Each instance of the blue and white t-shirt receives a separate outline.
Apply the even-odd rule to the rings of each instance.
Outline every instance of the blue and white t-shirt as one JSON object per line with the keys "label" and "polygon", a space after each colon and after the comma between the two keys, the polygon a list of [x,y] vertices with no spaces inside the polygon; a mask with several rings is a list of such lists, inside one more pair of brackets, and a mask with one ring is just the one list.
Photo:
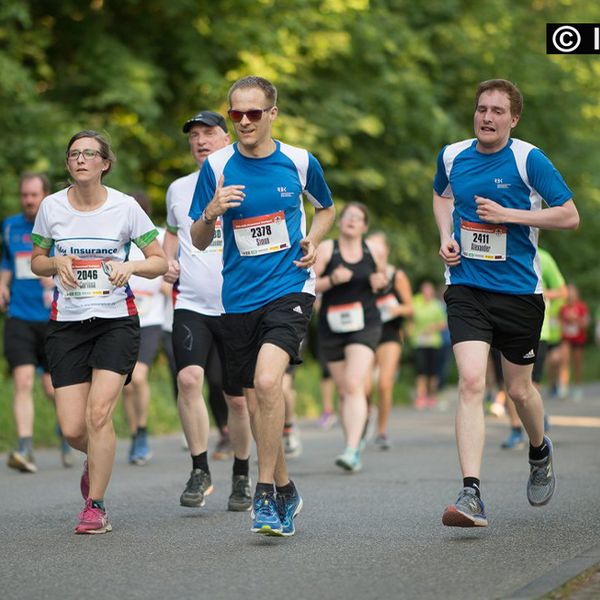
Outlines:
{"label": "blue and white t-shirt", "polygon": [[259,308],[287,294],[298,292],[314,294],[315,284],[314,270],[299,269],[293,262],[303,256],[299,243],[306,235],[306,221],[302,198],[304,195],[317,209],[332,206],[331,194],[318,161],[307,151],[276,141],[276,150],[265,158],[249,158],[242,155],[234,143],[210,155],[203,165],[194,194],[189,214],[196,221],[213,197],[218,180],[224,174],[224,185],[245,185],[245,198],[240,206],[227,210],[222,219],[224,245],[223,256],[223,284],[222,297],[225,313],[246,313]]}
{"label": "blue and white t-shirt", "polygon": [[34,223],[27,220],[23,214],[18,214],[6,218],[2,227],[2,270],[11,272],[10,291],[11,295],[7,313],[9,317],[30,321],[44,322],[48,320],[50,312],[50,305],[44,299],[51,290],[45,290],[40,279],[31,270],[32,242],[31,235]]}
{"label": "blue and white t-shirt", "polygon": [[525,294],[542,293],[541,271],[537,254],[538,228],[515,224],[495,224],[483,223],[476,213],[475,195],[490,199],[507,208],[536,211],[541,209],[542,199],[548,206],[559,206],[572,199],[572,193],[555,167],[540,149],[519,139],[511,139],[501,151],[489,154],[479,152],[476,148],[477,140],[473,138],[452,144],[443,148],[438,157],[433,188],[438,195],[454,199],[453,221],[454,237],[461,247],[461,264],[446,268],[446,284],[464,285],[506,294]]}

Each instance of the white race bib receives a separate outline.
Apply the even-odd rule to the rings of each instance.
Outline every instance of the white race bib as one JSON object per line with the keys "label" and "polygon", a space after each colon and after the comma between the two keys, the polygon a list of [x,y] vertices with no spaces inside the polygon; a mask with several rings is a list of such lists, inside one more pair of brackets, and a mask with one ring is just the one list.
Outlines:
{"label": "white race bib", "polygon": [[330,306],[327,311],[327,322],[332,332],[337,333],[346,333],[359,331],[364,329],[364,311],[361,301],[348,304]]}
{"label": "white race bib", "polygon": [[570,323],[563,323],[562,328],[562,333],[567,337],[574,337],[578,336],[580,329],[578,324]]}
{"label": "white race bib", "polygon": [[494,261],[506,261],[507,227],[502,225],[469,222],[463,220],[461,223],[460,237],[461,241],[461,253],[464,257],[477,260]]}
{"label": "white race bib", "polygon": [[255,256],[282,251],[290,248],[290,243],[284,211],[278,211],[277,213],[244,219],[233,220],[233,228],[236,244],[241,256]]}
{"label": "white race bib", "polygon": [[381,297],[376,299],[376,304],[380,312],[381,319],[382,323],[386,323],[394,319],[395,317],[393,313],[394,309],[400,305],[396,297],[392,292]]}
{"label": "white race bib", "polygon": [[38,276],[34,274],[31,270],[31,261],[32,253],[25,251],[15,252],[15,275],[16,279],[20,280],[27,279],[38,279]]}
{"label": "white race bib", "polygon": [[109,268],[105,261],[98,259],[72,259],[72,265],[75,275],[75,279],[80,287],[65,291],[63,296],[71,298],[84,298],[109,295],[113,291],[114,287],[108,278]]}

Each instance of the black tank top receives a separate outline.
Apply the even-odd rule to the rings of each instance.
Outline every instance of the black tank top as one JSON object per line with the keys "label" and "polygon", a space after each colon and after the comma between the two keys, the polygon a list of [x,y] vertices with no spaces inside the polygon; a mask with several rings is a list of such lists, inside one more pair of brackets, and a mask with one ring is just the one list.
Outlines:
{"label": "black tank top", "polygon": [[364,328],[381,324],[380,314],[375,302],[376,297],[371,288],[369,280],[369,276],[377,271],[376,263],[368,247],[363,240],[362,244],[363,256],[357,263],[348,263],[342,258],[339,248],[338,240],[334,240],[332,255],[322,275],[329,276],[336,267],[341,264],[353,272],[353,276],[351,280],[345,283],[337,285],[323,293],[319,319],[321,327],[327,331],[331,331],[327,319],[327,312],[330,307],[352,304],[358,302],[362,304],[364,315]]}
{"label": "black tank top", "polygon": [[[395,287],[395,281],[398,269],[394,267],[390,281],[386,287],[376,294],[376,301],[379,307],[381,302],[384,302],[386,297],[392,295],[400,305],[403,301]],[[383,324],[387,327],[400,328],[404,322],[404,318],[402,315],[390,320],[385,321],[385,309],[381,315]]]}

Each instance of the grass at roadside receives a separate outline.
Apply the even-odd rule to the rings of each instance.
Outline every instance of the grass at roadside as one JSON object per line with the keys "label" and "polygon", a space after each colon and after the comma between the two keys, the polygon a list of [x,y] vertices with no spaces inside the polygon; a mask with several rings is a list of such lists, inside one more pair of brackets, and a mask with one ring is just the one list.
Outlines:
{"label": "grass at roadside", "polygon": [[[161,354],[151,370],[150,377],[152,392],[149,420],[149,430],[151,434],[174,432],[180,429],[178,416],[166,362]],[[320,371],[318,363],[309,357],[296,371],[297,413],[300,417],[316,418],[321,412],[319,385]],[[34,430],[34,442],[36,446],[57,446],[59,442],[55,432],[56,420],[53,404],[44,396],[39,380],[35,384],[34,397],[36,415]],[[0,375],[0,396],[3,400],[0,404],[0,451],[6,451],[14,445],[16,437],[12,408],[12,380],[4,370]],[[395,389],[395,402],[400,403],[408,402],[413,379],[412,366],[407,366]],[[121,438],[129,435],[122,404],[115,409],[114,419],[115,429]]]}
{"label": "grass at roadside", "polygon": [[[166,362],[161,354],[150,372],[152,396],[149,420],[149,430],[151,434],[157,434],[174,432],[180,429],[178,416]],[[319,385],[320,379],[320,366],[310,355],[296,371],[297,413],[299,417],[317,418],[321,410]],[[34,436],[35,446],[58,446],[58,440],[55,433],[56,421],[53,405],[43,394],[39,381],[36,381],[34,396],[36,414]],[[8,450],[15,444],[16,436],[12,408],[12,380],[6,369],[4,361],[0,359],[3,366],[0,370],[0,446],[0,452]],[[414,372],[409,352],[406,359],[403,363],[400,376],[394,387],[394,404],[405,404],[410,402],[414,379]],[[594,346],[586,348],[584,371],[585,381],[600,381],[600,349]],[[125,437],[129,435],[122,406],[120,403],[115,412],[114,423],[118,436]],[[455,370],[452,365],[450,379],[455,382]]]}

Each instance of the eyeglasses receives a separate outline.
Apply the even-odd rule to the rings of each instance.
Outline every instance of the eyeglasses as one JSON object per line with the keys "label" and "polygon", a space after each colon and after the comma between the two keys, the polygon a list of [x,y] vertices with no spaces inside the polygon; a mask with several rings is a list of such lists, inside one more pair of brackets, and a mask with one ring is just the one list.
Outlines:
{"label": "eyeglasses", "polygon": [[264,109],[253,109],[246,111],[242,111],[231,109],[228,110],[228,114],[231,119],[234,123],[239,123],[245,115],[250,122],[256,122],[261,120],[264,112],[270,111],[274,107],[272,106]]}
{"label": "eyeglasses", "polygon": [[101,156],[101,152],[99,150],[89,149],[85,149],[83,150],[72,150],[68,151],[67,156],[67,160],[74,160],[74,161],[79,159],[81,154],[85,160],[92,160],[97,156]]}

